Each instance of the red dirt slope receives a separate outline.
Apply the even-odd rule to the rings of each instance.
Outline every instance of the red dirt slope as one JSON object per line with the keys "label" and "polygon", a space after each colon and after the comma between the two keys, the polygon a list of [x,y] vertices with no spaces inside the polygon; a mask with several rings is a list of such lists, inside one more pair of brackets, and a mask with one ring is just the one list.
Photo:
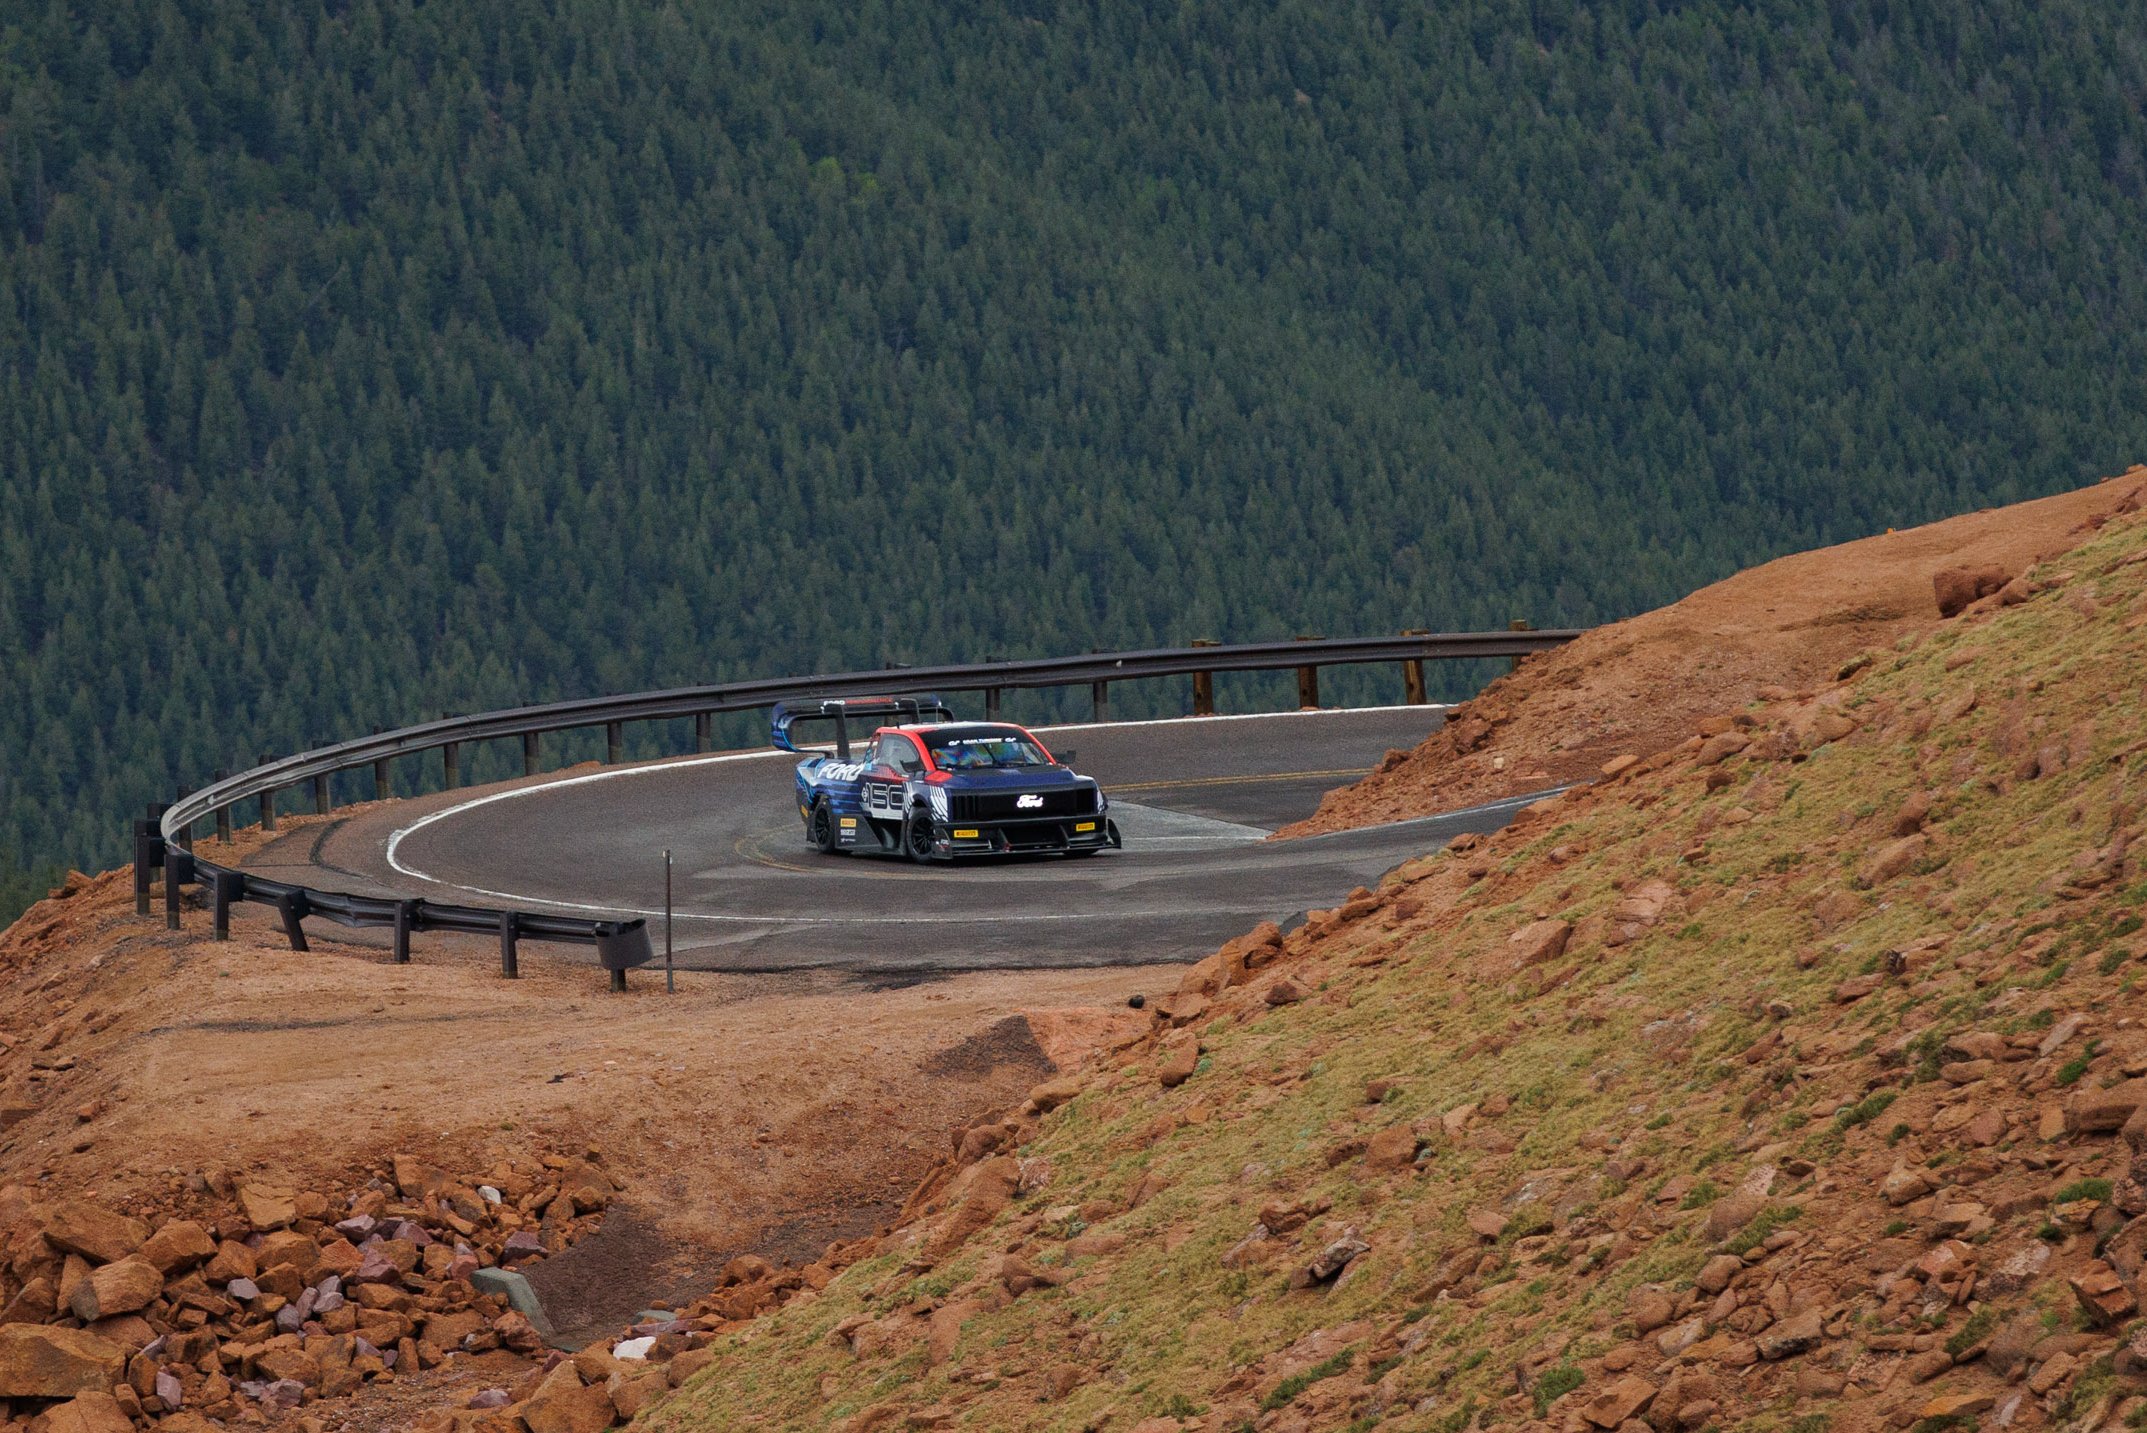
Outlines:
{"label": "red dirt slope", "polygon": [[1561,650],[1535,657],[1450,714],[1446,726],[1410,753],[1396,753],[1362,781],[1329,793],[1314,816],[1276,833],[1282,839],[1405,819],[1597,776],[1603,763],[1622,754],[1651,753],[1684,738],[1701,715],[1733,709],[1772,687],[1801,690],[1831,677],[1848,658],[1939,621],[1932,582],[1939,573],[1962,568],[2022,572],[2039,557],[2074,546],[2081,533],[2147,484],[2147,468],[2136,466],[2122,476],[2074,492],[1781,558],[1698,591],[1670,606],[1594,630]]}

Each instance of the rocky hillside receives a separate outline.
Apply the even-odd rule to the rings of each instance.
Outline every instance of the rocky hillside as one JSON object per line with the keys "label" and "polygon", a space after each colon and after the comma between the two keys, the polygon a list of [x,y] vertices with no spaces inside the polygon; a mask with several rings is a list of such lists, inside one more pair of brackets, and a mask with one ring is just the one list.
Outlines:
{"label": "rocky hillside", "polygon": [[1397,751],[1364,779],[1328,793],[1315,815],[1277,833],[1286,838],[1415,817],[1597,777],[1603,761],[1673,743],[1704,716],[1733,707],[1767,686],[1798,688],[1829,679],[1851,657],[1923,629],[1935,618],[1940,574],[2016,575],[2048,554],[2064,550],[2141,485],[2147,470],[2138,469],[2071,492],[1786,556],[1699,589],[1664,608],[1590,630],[1563,648],[1534,656],[1449,713],[1448,724],[1411,751]]}
{"label": "rocky hillside", "polygon": [[2139,991],[2147,894],[2134,853],[2147,792],[2147,524],[2125,512],[1949,620],[1928,619],[1806,689],[1741,692],[1662,749],[1623,752],[1612,778],[1529,810],[1506,832],[1420,859],[1286,936],[1268,927],[1193,967],[1147,1032],[1083,1075],[1040,1086],[1021,1110],[972,1128],[891,1237],[837,1278],[716,1339],[710,1366],[635,1424],[666,1433],[735,1428],[1205,1430],[1550,1428],[1616,1430],[2125,1427],[2147,1422],[2147,1325],[2138,1308],[2147,1226],[2147,994]]}

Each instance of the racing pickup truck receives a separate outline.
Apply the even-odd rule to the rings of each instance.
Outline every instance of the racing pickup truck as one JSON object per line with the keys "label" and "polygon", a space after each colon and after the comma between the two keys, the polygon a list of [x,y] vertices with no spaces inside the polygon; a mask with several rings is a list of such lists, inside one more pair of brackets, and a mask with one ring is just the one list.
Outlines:
{"label": "racing pickup truck", "polygon": [[[1030,853],[1092,854],[1122,844],[1099,783],[1078,774],[1030,731],[1006,722],[960,722],[936,697],[864,697],[776,704],[771,719],[773,745],[797,753],[801,725],[832,724],[833,751],[807,754],[796,766],[796,802],[809,844],[825,853],[869,852],[907,856],[918,862],[947,861],[962,857]],[[876,726],[862,752],[853,751],[852,722],[889,719],[896,723]]]}

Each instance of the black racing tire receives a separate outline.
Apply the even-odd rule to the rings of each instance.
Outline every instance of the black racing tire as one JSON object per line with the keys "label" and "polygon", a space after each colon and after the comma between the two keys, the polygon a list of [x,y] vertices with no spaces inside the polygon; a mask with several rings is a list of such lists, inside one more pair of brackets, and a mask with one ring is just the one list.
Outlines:
{"label": "black racing tire", "polygon": [[823,797],[815,800],[807,819],[807,839],[814,849],[824,854],[845,854],[839,844],[834,815],[828,801]]}
{"label": "black racing tire", "polygon": [[934,838],[933,823],[929,813],[923,807],[913,807],[903,821],[901,832],[902,850],[912,861],[922,864],[931,862],[934,858],[933,844]]}

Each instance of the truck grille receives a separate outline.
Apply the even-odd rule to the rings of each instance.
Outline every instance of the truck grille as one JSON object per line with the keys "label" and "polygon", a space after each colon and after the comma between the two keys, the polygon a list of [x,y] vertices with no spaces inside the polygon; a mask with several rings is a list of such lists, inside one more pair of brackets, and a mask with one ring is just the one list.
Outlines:
{"label": "truck grille", "polygon": [[[1012,791],[951,795],[951,816],[954,821],[997,821],[1027,819],[1044,819],[1092,814],[1097,810],[1097,789],[1094,785],[1027,793]],[[1022,806],[1020,802],[1024,796],[1042,801],[1040,805]]]}

